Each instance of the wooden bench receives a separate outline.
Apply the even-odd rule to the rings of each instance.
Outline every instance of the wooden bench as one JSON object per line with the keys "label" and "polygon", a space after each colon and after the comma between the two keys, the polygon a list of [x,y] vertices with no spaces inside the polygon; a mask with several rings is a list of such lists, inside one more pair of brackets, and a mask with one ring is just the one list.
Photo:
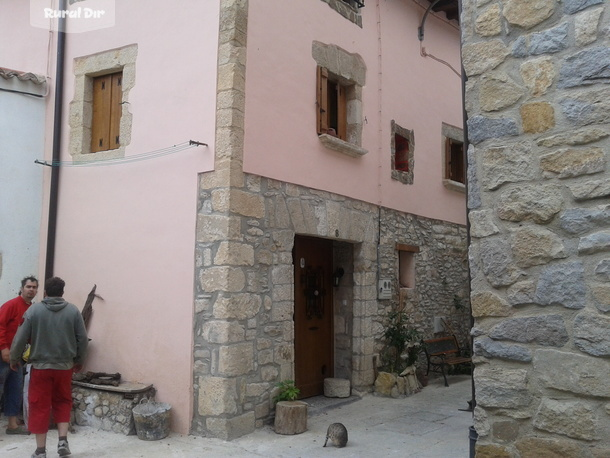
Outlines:
{"label": "wooden bench", "polygon": [[427,359],[427,371],[426,376],[431,370],[442,373],[445,382],[445,386],[449,386],[447,381],[446,370],[449,366],[460,364],[467,364],[471,365],[472,361],[470,357],[466,357],[462,356],[460,350],[456,337],[452,335],[423,341],[425,354]]}

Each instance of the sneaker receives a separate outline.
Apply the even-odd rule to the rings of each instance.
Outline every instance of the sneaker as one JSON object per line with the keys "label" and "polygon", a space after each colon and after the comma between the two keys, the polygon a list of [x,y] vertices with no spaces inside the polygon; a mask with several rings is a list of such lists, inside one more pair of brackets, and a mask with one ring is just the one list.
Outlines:
{"label": "sneaker", "polygon": [[58,451],[59,456],[66,456],[71,454],[67,440],[63,440],[59,441],[58,446],[57,453]]}
{"label": "sneaker", "polygon": [[38,455],[35,451],[31,456],[31,458],[47,458],[46,452],[39,454]]}

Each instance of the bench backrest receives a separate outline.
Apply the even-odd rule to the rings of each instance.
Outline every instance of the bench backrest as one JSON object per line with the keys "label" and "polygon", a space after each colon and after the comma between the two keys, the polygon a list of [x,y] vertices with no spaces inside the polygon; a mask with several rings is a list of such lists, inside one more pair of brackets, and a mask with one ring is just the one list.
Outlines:
{"label": "bench backrest", "polygon": [[427,353],[431,356],[443,354],[459,353],[459,347],[455,336],[448,336],[434,339],[424,340],[424,347]]}

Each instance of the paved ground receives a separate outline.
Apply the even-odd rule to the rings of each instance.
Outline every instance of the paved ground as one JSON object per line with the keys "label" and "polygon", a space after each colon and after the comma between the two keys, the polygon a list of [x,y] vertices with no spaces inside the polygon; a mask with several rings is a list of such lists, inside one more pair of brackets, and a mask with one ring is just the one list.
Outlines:
{"label": "paved ground", "polygon": [[[69,438],[73,458],[123,457],[130,458],[259,457],[273,458],[294,457],[403,457],[428,458],[469,457],[469,428],[472,424],[472,413],[458,410],[468,408],[467,402],[471,397],[470,376],[453,376],[449,379],[450,387],[444,387],[442,379],[435,379],[420,392],[403,399],[384,398],[373,395],[345,400],[329,400],[325,398],[312,398],[308,413],[308,431],[299,435],[289,436],[277,435],[269,426],[231,442],[185,435],[171,434],[168,438],[156,441],[143,441],[134,436],[126,436],[79,426]],[[5,436],[5,423],[0,428],[0,456],[4,458],[28,458],[35,449],[34,436]],[[345,448],[323,447],[327,426],[334,422],[341,422],[348,428],[349,440]],[[56,457],[57,431],[50,431],[47,457]]]}

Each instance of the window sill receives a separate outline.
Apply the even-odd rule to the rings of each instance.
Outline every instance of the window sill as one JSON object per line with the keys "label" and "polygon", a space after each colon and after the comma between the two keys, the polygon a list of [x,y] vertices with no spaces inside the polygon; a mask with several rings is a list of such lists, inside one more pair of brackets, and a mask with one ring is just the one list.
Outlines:
{"label": "window sill", "polygon": [[465,184],[451,180],[447,179],[444,179],[443,182],[444,187],[450,190],[460,192],[465,194],[466,190]]}
{"label": "window sill", "polygon": [[326,134],[320,134],[319,138],[322,144],[329,149],[345,154],[352,157],[361,157],[368,153],[368,150],[355,145],[344,141],[336,137]]}

